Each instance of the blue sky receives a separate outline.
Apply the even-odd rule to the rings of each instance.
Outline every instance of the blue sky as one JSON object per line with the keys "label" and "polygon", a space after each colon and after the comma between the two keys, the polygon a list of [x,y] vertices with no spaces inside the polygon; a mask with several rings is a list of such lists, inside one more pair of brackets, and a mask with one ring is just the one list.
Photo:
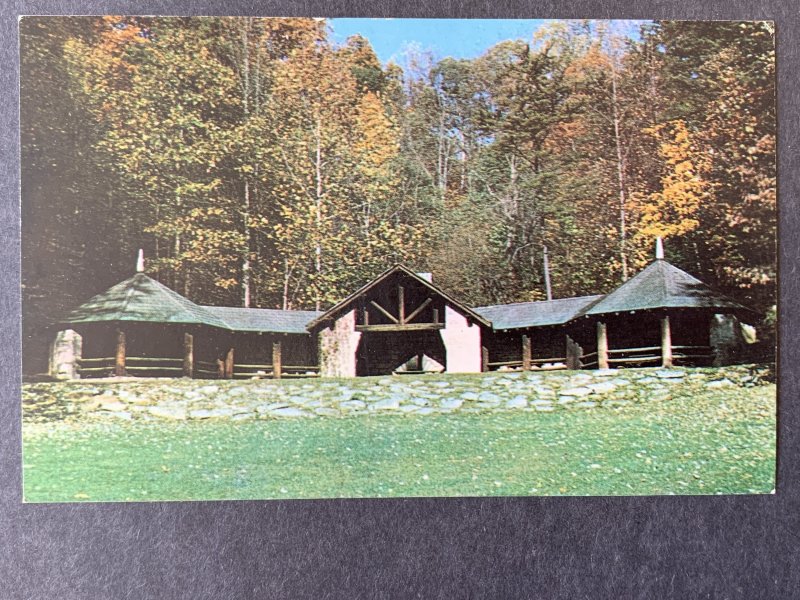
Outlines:
{"label": "blue sky", "polygon": [[409,45],[414,44],[424,51],[432,51],[435,57],[474,58],[484,53],[488,48],[501,41],[509,39],[531,39],[534,31],[544,24],[545,20],[430,19],[429,19],[329,19],[333,32],[333,38],[336,43],[342,43],[351,35],[360,34],[370,41],[378,57],[384,64],[390,60],[403,65],[403,52]]}
{"label": "blue sky", "polygon": [[[405,63],[403,52],[411,45],[417,46],[421,51],[431,51],[436,59],[448,57],[459,58],[473,58],[481,55],[489,48],[499,42],[510,39],[531,40],[534,32],[549,21],[541,19],[498,20],[490,19],[328,19],[333,33],[333,40],[340,45],[351,35],[360,34],[369,40],[382,64],[392,60],[401,65]],[[627,22],[622,26],[632,34],[637,24]]]}

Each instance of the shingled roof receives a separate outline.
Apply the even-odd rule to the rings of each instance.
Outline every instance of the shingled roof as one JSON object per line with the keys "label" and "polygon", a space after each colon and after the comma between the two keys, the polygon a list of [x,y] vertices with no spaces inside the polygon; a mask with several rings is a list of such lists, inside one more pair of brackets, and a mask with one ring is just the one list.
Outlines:
{"label": "shingled roof", "polygon": [[585,309],[582,315],[593,315],[665,308],[709,308],[726,309],[732,311],[749,310],[727,297],[714,291],[699,280],[662,259],[658,259],[648,265],[645,269],[613,291]]}
{"label": "shingled roof", "polygon": [[196,304],[143,273],[139,273],[94,297],[67,315],[63,324],[120,321],[187,324],[204,325],[235,331],[250,331],[306,334],[306,324],[321,313],[313,311],[290,311],[267,309],[202,306]]}
{"label": "shingled roof", "polygon": [[485,306],[472,309],[463,305],[430,283],[404,267],[396,265],[326,312],[203,306],[194,303],[155,280],[140,272],[91,299],[67,315],[62,324],[121,321],[207,325],[227,330],[297,334],[305,334],[322,321],[342,310],[356,298],[394,273],[403,273],[442,296],[459,312],[497,330],[561,325],[583,316],[668,308],[711,308],[733,312],[750,310],[731,299],[714,291],[699,280],[662,259],[657,259],[642,271],[607,295],[586,296],[544,301]]}
{"label": "shingled roof", "polygon": [[503,330],[566,324],[580,314],[582,310],[603,297],[599,295],[595,295],[543,301],[539,301],[477,307],[473,310],[491,322],[495,330]]}
{"label": "shingled roof", "polygon": [[97,322],[120,321],[196,324],[201,324],[224,328],[226,324],[213,314],[141,272],[132,276],[91,299],[67,315],[62,323],[71,324]]}
{"label": "shingled roof", "polygon": [[202,308],[209,312],[224,322],[228,329],[240,331],[303,334],[307,334],[306,325],[323,313],[315,311],[283,310],[271,309],[202,306]]}

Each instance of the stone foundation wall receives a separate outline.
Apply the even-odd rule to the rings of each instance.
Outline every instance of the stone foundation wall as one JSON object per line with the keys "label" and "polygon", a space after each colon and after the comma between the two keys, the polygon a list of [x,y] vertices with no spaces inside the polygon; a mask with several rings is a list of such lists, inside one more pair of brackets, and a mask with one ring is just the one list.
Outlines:
{"label": "stone foundation wall", "polygon": [[722,403],[729,394],[751,393],[742,389],[774,383],[774,370],[768,366],[742,365],[723,368],[605,370],[601,371],[494,372],[477,375],[388,376],[342,380],[311,379],[297,380],[206,381],[175,379],[103,382],[99,380],[72,382],[25,384],[22,389],[23,417],[28,423],[62,419],[193,420],[224,418],[233,420],[302,417],[340,417],[363,414],[415,414],[476,413],[513,410],[534,413],[568,410],[618,410],[627,405],[669,401],[674,398],[692,399],[702,392],[714,389]]}

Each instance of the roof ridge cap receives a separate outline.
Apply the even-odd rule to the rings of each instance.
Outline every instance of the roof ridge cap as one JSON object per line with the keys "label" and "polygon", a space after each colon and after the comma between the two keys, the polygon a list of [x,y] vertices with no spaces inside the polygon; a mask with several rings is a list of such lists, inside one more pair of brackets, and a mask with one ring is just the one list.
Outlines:
{"label": "roof ridge cap", "polygon": [[598,298],[604,296],[604,294],[586,294],[588,295],[575,296],[560,298],[556,298],[548,300],[542,300],[522,301],[499,304],[486,305],[473,307],[475,310],[488,308],[512,306],[526,304],[533,304],[574,300],[592,298]]}
{"label": "roof ridge cap", "polygon": [[[175,296],[177,296],[189,303],[201,311],[201,313],[207,312],[203,307],[168,287],[157,280],[150,278],[143,273],[141,274],[146,277],[166,290],[166,295],[173,304],[181,311],[186,311],[186,308],[179,303]],[[216,317],[208,312],[208,316],[212,318],[217,318],[226,327],[230,329],[230,325],[221,317]],[[210,325],[210,323],[204,323],[200,322],[199,324]]]}
{"label": "roof ridge cap", "polygon": [[130,301],[136,289],[135,284],[135,280],[140,275],[144,277],[150,279],[142,272],[136,272],[133,277],[130,278],[131,282],[131,286],[129,288],[126,292],[125,298],[122,304],[121,315],[128,311],[127,310]]}

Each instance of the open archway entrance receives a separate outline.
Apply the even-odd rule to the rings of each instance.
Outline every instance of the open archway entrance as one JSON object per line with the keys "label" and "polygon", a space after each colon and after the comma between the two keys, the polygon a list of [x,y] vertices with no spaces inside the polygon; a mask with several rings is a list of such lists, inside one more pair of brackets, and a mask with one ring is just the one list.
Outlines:
{"label": "open archway entrance", "polygon": [[400,331],[396,332],[362,332],[356,352],[356,372],[358,376],[385,375],[394,373],[429,372],[441,372],[446,364],[446,349],[438,331]]}

